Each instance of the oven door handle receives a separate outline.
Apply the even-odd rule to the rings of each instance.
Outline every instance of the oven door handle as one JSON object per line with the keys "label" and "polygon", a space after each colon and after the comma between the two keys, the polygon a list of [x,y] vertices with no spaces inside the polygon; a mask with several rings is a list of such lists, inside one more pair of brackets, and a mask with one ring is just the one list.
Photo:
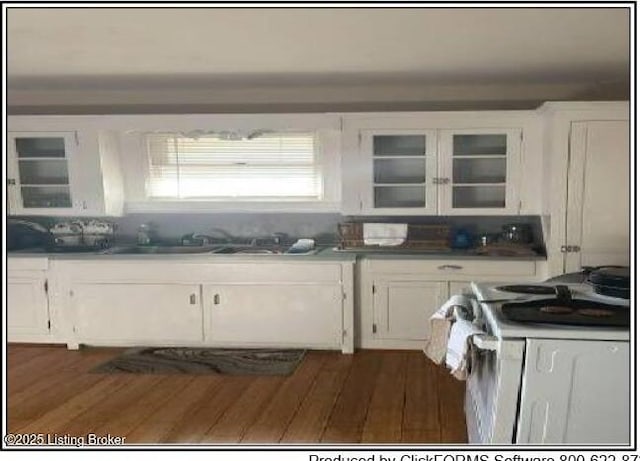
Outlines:
{"label": "oven door handle", "polygon": [[473,343],[477,348],[481,350],[498,351],[499,347],[500,340],[494,336],[486,335],[473,335]]}

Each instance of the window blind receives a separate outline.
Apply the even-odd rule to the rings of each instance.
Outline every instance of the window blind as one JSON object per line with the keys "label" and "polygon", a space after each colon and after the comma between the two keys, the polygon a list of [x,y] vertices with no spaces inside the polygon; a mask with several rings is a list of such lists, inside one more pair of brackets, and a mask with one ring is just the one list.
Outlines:
{"label": "window blind", "polygon": [[176,134],[150,134],[146,136],[149,164],[149,176],[147,186],[147,195],[152,198],[181,199],[266,199],[275,198],[284,199],[317,200],[322,199],[322,171],[318,163],[315,151],[315,135],[306,133],[270,133],[251,139],[231,140],[210,136],[191,138]]}

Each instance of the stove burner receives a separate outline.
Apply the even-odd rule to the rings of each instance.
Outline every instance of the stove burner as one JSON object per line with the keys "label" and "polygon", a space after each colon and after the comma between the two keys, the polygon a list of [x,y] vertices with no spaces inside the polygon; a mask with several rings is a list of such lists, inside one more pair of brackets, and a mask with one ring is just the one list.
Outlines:
{"label": "stove burner", "polygon": [[571,299],[565,304],[559,302],[551,302],[547,299],[537,299],[523,302],[509,302],[501,305],[500,309],[506,319],[517,322],[543,323],[565,325],[603,327],[628,327],[630,323],[630,309],[623,306],[610,305],[589,300],[579,299]]}
{"label": "stove burner", "polygon": [[526,294],[551,295],[556,294],[556,290],[554,287],[538,285],[507,285],[503,286],[499,286],[494,289],[507,292]]}

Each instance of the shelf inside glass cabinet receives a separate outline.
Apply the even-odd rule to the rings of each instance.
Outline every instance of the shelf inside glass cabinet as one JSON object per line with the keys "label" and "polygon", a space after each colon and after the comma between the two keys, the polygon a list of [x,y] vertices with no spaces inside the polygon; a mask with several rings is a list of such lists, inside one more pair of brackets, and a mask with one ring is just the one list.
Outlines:
{"label": "shelf inside glass cabinet", "polygon": [[374,186],[374,208],[416,208],[425,207],[426,203],[425,185],[396,185],[387,185],[383,186],[379,185]]}
{"label": "shelf inside glass cabinet", "polygon": [[71,207],[71,197],[69,185],[62,186],[56,185],[23,186],[19,189],[21,189],[22,200],[24,208],[67,208]]}
{"label": "shelf inside glass cabinet", "polygon": [[498,185],[490,184],[475,184],[471,185],[452,185],[452,204],[454,208],[504,208],[506,204],[506,186],[503,184]]}

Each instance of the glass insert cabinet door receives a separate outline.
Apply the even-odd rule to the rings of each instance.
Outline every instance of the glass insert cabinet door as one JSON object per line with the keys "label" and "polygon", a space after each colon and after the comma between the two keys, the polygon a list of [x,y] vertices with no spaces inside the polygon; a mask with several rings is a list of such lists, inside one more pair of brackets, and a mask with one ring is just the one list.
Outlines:
{"label": "glass insert cabinet door", "polygon": [[409,213],[412,211],[424,213],[430,211],[435,213],[437,209],[435,185],[433,181],[437,173],[437,136],[435,132],[415,131],[403,131],[383,132],[377,131],[363,134],[363,145],[370,158],[371,195],[367,208],[377,210],[402,210]]}
{"label": "glass insert cabinet door", "polygon": [[440,174],[444,187],[441,191],[442,197],[442,213],[462,213],[475,214],[480,212],[484,214],[517,213],[519,204],[517,198],[518,170],[520,151],[520,130],[508,129],[504,130],[448,130],[440,133],[441,159],[441,169]]}
{"label": "glass insert cabinet door", "polygon": [[74,133],[66,132],[44,132],[40,133],[22,132],[9,132],[9,161],[8,170],[9,174],[8,183],[10,190],[14,192],[14,208],[26,211],[38,209],[65,209],[72,208],[72,200],[71,187],[69,176],[69,161],[70,151],[75,142]]}

